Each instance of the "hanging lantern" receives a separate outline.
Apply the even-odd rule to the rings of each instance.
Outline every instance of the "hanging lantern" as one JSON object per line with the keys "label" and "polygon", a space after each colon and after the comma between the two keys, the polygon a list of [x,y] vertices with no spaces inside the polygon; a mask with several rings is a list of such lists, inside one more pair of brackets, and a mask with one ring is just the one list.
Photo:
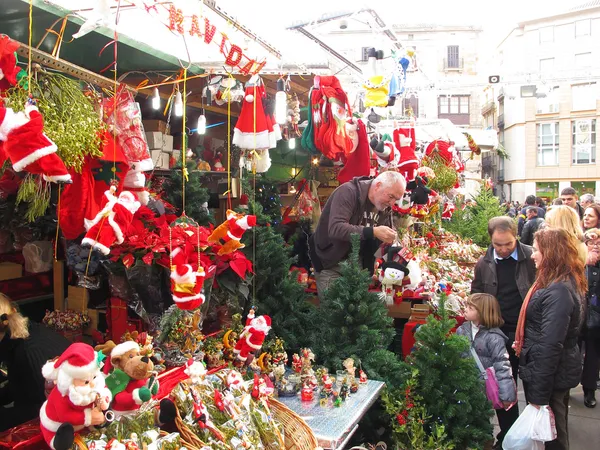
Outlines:
{"label": "hanging lantern", "polygon": [[182,117],[183,115],[183,106],[182,95],[180,91],[177,91],[175,99],[174,108],[174,112],[177,117]]}
{"label": "hanging lantern", "polygon": [[197,130],[197,134],[202,135],[206,134],[206,118],[204,114],[204,110],[202,110],[201,114],[198,119]]}
{"label": "hanging lantern", "polygon": [[290,138],[288,141],[289,149],[295,149],[296,145],[296,139],[294,138]]}
{"label": "hanging lantern", "polygon": [[153,92],[152,103],[152,108],[155,110],[159,110],[161,105],[161,100],[158,88],[154,88]]}
{"label": "hanging lantern", "polygon": [[275,118],[277,123],[281,125],[285,124],[287,120],[287,96],[285,90],[285,85],[283,79],[279,79],[277,82],[277,91],[275,99]]}

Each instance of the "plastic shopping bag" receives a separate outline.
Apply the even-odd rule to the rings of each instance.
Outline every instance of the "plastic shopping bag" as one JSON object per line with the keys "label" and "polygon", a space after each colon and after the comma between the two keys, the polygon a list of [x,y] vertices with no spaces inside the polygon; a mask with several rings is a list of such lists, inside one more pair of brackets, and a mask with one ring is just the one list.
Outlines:
{"label": "plastic shopping bag", "polygon": [[541,406],[538,411],[532,430],[532,439],[538,441],[547,442],[556,439],[557,435],[555,424],[554,415],[550,407],[548,406]]}
{"label": "plastic shopping bag", "polygon": [[[539,411],[535,406],[528,405],[515,422],[506,435],[503,442],[503,450],[542,450],[545,448],[543,441],[534,439],[534,428],[543,430],[544,428],[540,423],[551,417],[546,412],[551,412],[547,406],[540,407]],[[554,429],[554,436],[556,436],[553,419],[550,426]],[[548,411],[542,412],[546,407]]]}

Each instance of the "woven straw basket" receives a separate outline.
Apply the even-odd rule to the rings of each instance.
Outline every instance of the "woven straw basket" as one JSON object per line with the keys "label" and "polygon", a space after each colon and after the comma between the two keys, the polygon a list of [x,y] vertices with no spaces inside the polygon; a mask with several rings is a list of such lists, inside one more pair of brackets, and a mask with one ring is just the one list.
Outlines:
{"label": "woven straw basket", "polygon": [[[274,399],[270,399],[269,402],[273,415],[278,422],[282,424],[284,428],[285,450],[315,450],[318,446],[318,442],[312,431],[302,418],[282,403]],[[180,415],[178,410],[175,422],[181,437],[182,442],[188,450],[198,450],[206,444],[186,425]],[[277,446],[270,445],[266,447],[269,450],[283,450]]]}

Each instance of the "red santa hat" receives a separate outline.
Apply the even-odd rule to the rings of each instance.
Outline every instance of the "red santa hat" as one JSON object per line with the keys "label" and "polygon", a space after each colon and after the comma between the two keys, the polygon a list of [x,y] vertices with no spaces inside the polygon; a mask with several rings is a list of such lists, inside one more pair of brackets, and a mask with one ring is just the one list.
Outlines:
{"label": "red santa hat", "polygon": [[74,379],[88,380],[93,378],[98,372],[99,368],[95,351],[90,345],[82,343],[74,343],[68,347],[58,359],[46,363],[42,368],[42,375],[48,380],[56,382],[57,387],[62,394],[66,394]]}
{"label": "red santa hat", "polygon": [[242,218],[237,220],[236,222],[239,227],[245,230],[246,230],[255,226],[256,226],[257,220],[255,215],[247,215]]}
{"label": "red santa hat", "polygon": [[[71,177],[63,163],[56,153],[57,147],[43,132],[44,125],[42,116],[34,105],[30,104],[26,108],[26,116],[29,120],[13,129],[7,134],[4,150],[11,160],[14,171],[19,172],[25,170],[30,173],[43,175],[45,181],[58,182],[71,182]],[[16,122],[21,122],[23,117],[15,117]]]}

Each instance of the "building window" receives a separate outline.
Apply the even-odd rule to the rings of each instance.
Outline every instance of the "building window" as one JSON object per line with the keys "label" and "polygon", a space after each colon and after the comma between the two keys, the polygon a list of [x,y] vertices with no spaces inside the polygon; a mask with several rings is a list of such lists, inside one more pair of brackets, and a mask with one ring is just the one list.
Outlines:
{"label": "building window", "polygon": [[537,182],[536,185],[536,197],[540,197],[546,201],[550,201],[558,197],[559,182]]}
{"label": "building window", "polygon": [[454,125],[466,125],[470,124],[470,96],[438,96],[438,118],[443,118],[450,119]]}
{"label": "building window", "polygon": [[592,164],[596,162],[596,119],[587,119],[585,120],[580,120],[572,121],[572,164]]}
{"label": "building window", "polygon": [[544,114],[559,113],[559,97],[558,86],[554,86],[549,90],[548,94],[544,97],[540,97],[536,99],[536,114]]}
{"label": "building window", "polygon": [[459,46],[457,45],[447,46],[447,68],[460,68],[459,50]]}
{"label": "building window", "polygon": [[575,36],[578,37],[590,36],[591,34],[591,21],[590,19],[586,19],[584,20],[580,20],[575,22]]}
{"label": "building window", "polygon": [[402,104],[403,112],[402,110],[403,115],[407,116],[411,115],[415,117],[419,117],[419,105],[418,98],[415,94],[410,94],[403,99]]}
{"label": "building window", "polygon": [[539,67],[540,73],[545,74],[551,74],[554,70],[554,58],[548,58],[546,59],[540,59],[539,62]]}
{"label": "building window", "polygon": [[592,54],[593,53],[589,52],[588,53],[584,53],[578,54],[575,55],[575,67],[578,68],[588,68],[592,66]]}
{"label": "building window", "polygon": [[589,84],[573,85],[572,88],[572,111],[596,110],[596,83],[587,83]]}
{"label": "building window", "polygon": [[537,143],[538,159],[537,157],[538,166],[551,166],[558,165],[559,139],[559,122],[554,122],[550,123],[537,124],[537,131],[538,139]]}
{"label": "building window", "polygon": [[368,60],[368,52],[370,47],[362,47],[361,52],[361,62],[367,62]]}
{"label": "building window", "polygon": [[544,27],[539,29],[540,37],[540,43],[554,42],[554,27],[552,26],[547,26],[549,27]]}
{"label": "building window", "polygon": [[590,194],[595,195],[596,187],[596,181],[571,181],[571,185],[575,190],[578,196],[580,197],[585,194]]}

